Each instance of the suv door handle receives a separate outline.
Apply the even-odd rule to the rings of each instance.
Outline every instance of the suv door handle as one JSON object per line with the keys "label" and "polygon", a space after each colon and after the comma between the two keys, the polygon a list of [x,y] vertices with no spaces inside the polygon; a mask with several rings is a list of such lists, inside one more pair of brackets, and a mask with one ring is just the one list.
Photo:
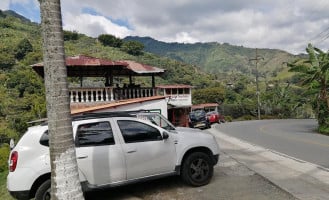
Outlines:
{"label": "suv door handle", "polygon": [[131,150],[126,153],[134,153],[138,151],[136,150]]}
{"label": "suv door handle", "polygon": [[84,159],[88,157],[89,156],[81,156],[77,157],[77,159]]}

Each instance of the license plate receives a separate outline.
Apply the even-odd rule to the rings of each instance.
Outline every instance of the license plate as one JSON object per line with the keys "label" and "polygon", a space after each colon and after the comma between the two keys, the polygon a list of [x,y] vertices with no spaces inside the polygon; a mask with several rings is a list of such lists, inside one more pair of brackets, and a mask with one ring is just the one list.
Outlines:
{"label": "license plate", "polygon": [[194,126],[197,127],[202,127],[206,125],[203,123],[198,123]]}

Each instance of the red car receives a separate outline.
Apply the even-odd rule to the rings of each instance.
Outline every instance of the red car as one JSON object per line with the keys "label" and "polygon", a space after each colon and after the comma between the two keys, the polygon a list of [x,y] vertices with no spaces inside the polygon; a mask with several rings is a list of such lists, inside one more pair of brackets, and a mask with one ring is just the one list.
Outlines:
{"label": "red car", "polygon": [[207,113],[207,117],[208,119],[211,124],[214,123],[220,123],[220,122],[224,123],[225,121],[224,116],[220,114],[216,111],[212,111]]}

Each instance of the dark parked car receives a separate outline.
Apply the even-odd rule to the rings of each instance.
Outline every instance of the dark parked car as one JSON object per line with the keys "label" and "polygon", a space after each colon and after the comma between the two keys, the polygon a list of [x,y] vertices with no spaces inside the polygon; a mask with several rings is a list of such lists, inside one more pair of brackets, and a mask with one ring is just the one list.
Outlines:
{"label": "dark parked car", "polygon": [[208,119],[211,124],[214,123],[224,123],[225,121],[224,116],[219,113],[216,111],[211,111],[207,113],[207,117]]}
{"label": "dark parked car", "polygon": [[195,110],[189,113],[189,127],[194,128],[198,128],[203,129],[210,128],[210,123],[206,115],[206,112],[203,110]]}

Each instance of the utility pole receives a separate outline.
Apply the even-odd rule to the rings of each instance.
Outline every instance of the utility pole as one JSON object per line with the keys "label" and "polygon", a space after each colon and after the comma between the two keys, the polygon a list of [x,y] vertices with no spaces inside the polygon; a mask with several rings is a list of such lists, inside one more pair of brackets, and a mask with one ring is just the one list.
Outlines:
{"label": "utility pole", "polygon": [[257,100],[257,104],[258,120],[260,120],[261,119],[260,114],[260,96],[259,85],[258,81],[259,77],[258,68],[257,63],[258,65],[259,60],[264,60],[264,58],[258,55],[258,50],[256,47],[256,54],[255,58],[249,59],[249,61],[255,61],[256,71],[256,90]]}

